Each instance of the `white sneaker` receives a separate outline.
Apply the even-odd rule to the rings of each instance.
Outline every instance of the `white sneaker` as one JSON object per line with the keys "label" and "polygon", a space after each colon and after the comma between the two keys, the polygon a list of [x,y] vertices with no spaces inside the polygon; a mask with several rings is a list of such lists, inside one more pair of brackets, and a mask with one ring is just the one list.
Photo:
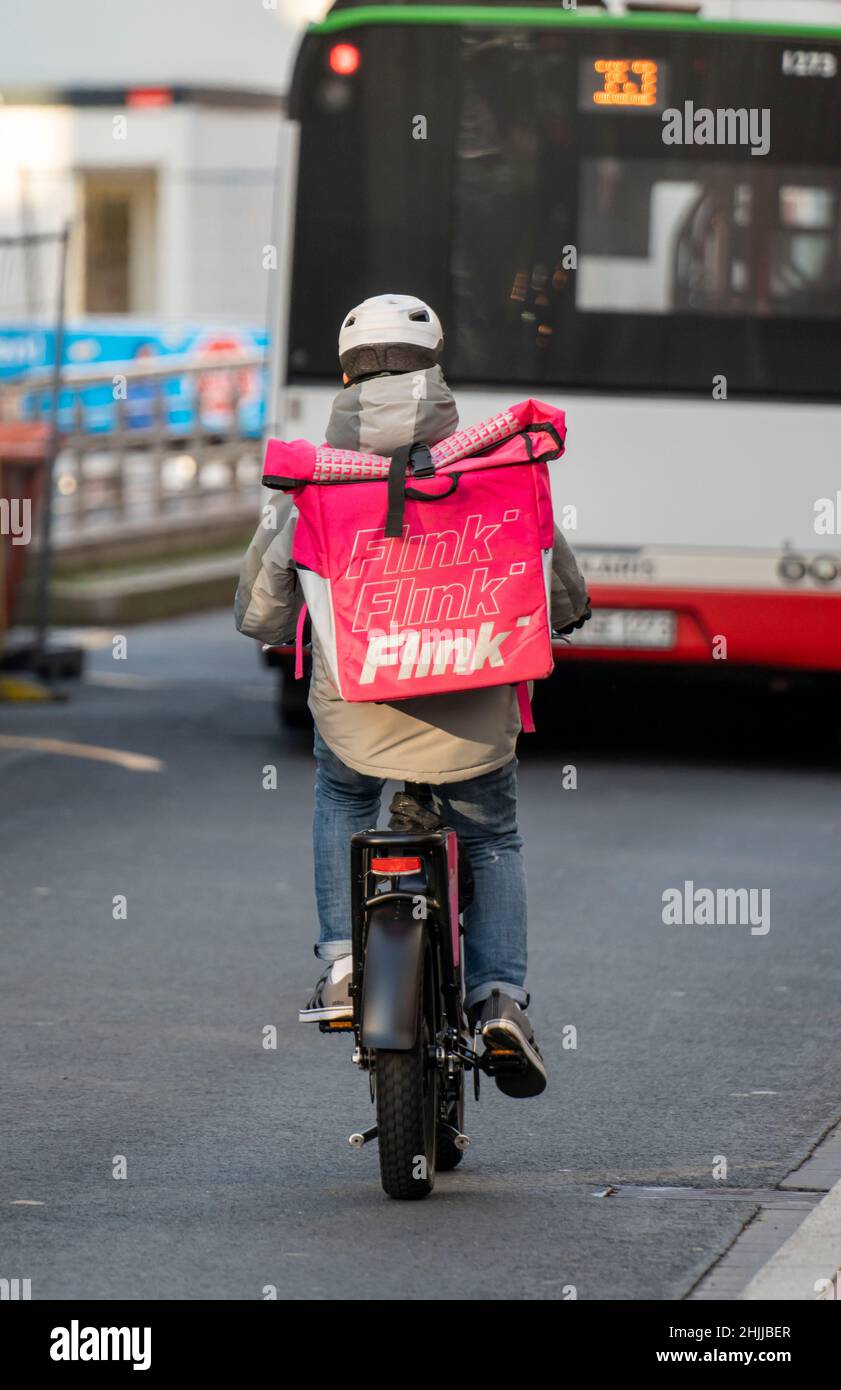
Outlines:
{"label": "white sneaker", "polygon": [[310,1001],[299,1013],[299,1022],[318,1021],[352,1021],[353,1009],[349,989],[352,973],[352,955],[348,953],[327,965],[317,982]]}

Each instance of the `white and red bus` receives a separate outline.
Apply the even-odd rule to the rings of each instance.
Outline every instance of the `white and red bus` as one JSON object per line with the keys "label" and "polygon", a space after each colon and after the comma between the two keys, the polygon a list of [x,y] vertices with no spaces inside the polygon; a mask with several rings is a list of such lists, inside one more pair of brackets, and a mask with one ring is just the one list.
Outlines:
{"label": "white and red bus", "polygon": [[445,368],[466,424],[530,394],[565,407],[569,421],[567,455],[555,468],[555,510],[587,574],[596,616],[564,651],[564,659],[691,663],[726,655],[729,664],[787,671],[841,671],[841,3],[836,29],[809,24],[810,0],[802,0],[798,26],[547,5],[338,5],[302,39],[290,99],[298,168],[290,189],[290,272],[275,367],[275,430],[321,440],[338,377],[335,331],[346,308],[374,292],[410,292],[430,300],[446,325]]}

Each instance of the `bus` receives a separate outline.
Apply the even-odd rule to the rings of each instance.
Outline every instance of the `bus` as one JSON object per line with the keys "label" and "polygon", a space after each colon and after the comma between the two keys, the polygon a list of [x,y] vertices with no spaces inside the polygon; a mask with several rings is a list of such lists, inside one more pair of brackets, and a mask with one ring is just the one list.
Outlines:
{"label": "bus", "polygon": [[836,29],[809,24],[809,2],[798,25],[651,11],[608,12],[556,4],[337,4],[302,37],[289,98],[296,158],[289,160],[287,270],[267,412],[276,433],[321,440],[338,379],[335,332],[348,307],[374,293],[415,293],[434,305],[445,327],[444,373],[455,391],[463,425],[531,395],[566,409],[567,455],[553,469],[555,511],[587,577],[595,617],[563,647],[563,660],[727,664],[782,673],[841,671],[841,4]]}

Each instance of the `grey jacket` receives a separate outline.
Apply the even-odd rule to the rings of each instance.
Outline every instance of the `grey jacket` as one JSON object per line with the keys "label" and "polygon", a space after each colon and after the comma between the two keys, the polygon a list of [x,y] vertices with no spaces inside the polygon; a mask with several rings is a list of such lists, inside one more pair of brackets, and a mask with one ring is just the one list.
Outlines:
{"label": "grey jacket", "polygon": [[[309,706],[322,737],[342,762],[359,772],[384,779],[447,783],[481,775],[502,766],[514,756],[520,722],[515,690],[511,685],[419,697],[394,703],[352,703],[343,701],[329,677],[314,635]],[[421,439],[432,444],[456,430],[458,421],[455,403],[438,366],[422,372],[375,378],[344,390],[335,400],[325,439],[332,446],[390,455],[399,446]],[[240,632],[272,645],[290,641],[303,599],[291,555],[296,513],[291,498],[283,496],[270,502],[243,561],[235,603],[235,621]],[[560,629],[581,618],[588,608],[585,584],[568,543],[556,527],[553,554],[551,596],[551,626]]]}

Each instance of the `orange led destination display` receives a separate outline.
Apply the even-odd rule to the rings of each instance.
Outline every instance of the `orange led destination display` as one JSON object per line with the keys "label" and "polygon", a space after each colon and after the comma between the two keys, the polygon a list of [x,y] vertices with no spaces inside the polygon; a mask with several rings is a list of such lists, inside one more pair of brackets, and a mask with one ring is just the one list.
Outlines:
{"label": "orange led destination display", "polygon": [[603,75],[603,89],[593,92],[593,102],[598,105],[635,106],[655,106],[657,102],[657,87],[658,65],[654,60],[597,59],[594,64],[596,73]]}
{"label": "orange led destination display", "polygon": [[661,111],[665,104],[666,65],[662,60],[640,57],[595,57],[582,59],[579,74],[579,110],[604,110],[615,109]]}

